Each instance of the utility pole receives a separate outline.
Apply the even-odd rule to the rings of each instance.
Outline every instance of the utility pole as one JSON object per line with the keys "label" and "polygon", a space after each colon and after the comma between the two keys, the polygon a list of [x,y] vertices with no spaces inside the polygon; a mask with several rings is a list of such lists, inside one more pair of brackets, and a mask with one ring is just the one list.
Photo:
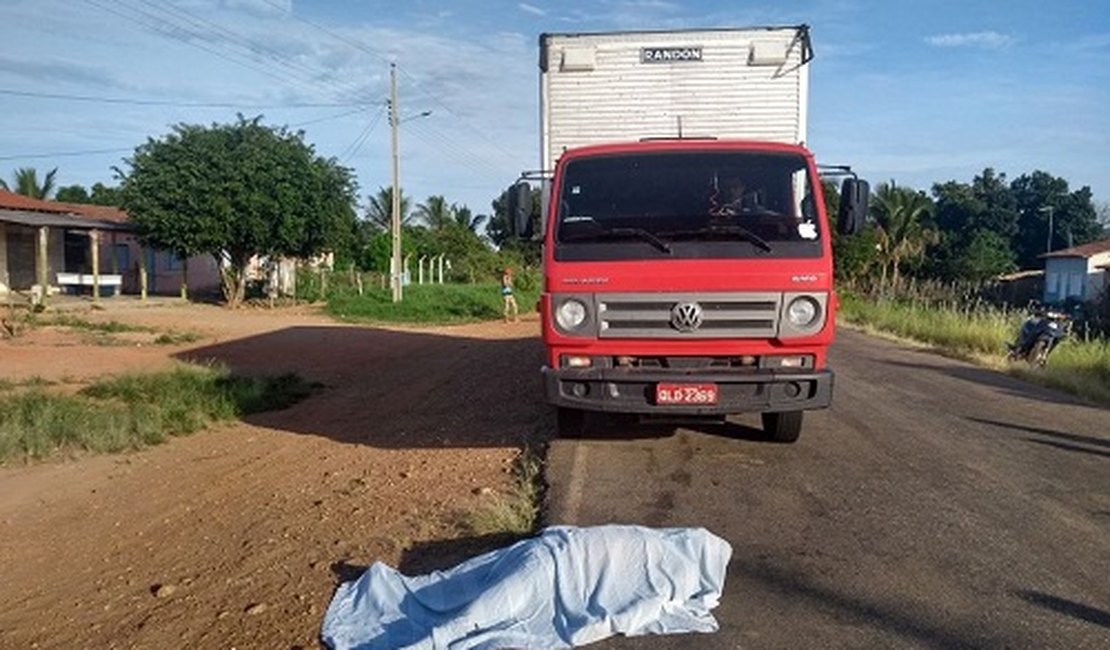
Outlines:
{"label": "utility pole", "polygon": [[397,102],[396,69],[395,63],[391,63],[390,69],[391,91],[390,106],[389,104],[392,146],[392,195],[391,218],[392,246],[391,266],[392,300],[395,304],[403,299],[402,276],[401,230],[399,171],[399,156],[398,137],[399,115]]}
{"label": "utility pole", "polygon": [[1048,234],[1046,244],[1046,253],[1052,252],[1053,225],[1054,207],[1052,206],[1044,206],[1040,208],[1040,212],[1047,212],[1048,216]]}

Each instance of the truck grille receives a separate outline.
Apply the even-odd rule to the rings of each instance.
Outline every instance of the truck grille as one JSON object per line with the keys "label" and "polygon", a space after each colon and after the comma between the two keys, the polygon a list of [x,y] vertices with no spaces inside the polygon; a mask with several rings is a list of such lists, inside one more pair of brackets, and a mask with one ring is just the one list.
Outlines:
{"label": "truck grille", "polygon": [[[782,297],[780,293],[716,293],[710,294],[597,294],[599,337],[606,338],[767,338],[776,336]],[[676,306],[684,304],[695,305],[700,308],[701,321],[696,327],[680,329],[672,320]]]}

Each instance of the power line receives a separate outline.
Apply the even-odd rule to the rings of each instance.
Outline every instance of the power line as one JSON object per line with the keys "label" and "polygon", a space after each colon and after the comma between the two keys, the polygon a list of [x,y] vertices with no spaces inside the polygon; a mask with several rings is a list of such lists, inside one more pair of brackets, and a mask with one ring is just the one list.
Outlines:
{"label": "power line", "polygon": [[148,106],[164,106],[188,108],[243,108],[288,109],[361,106],[356,112],[365,109],[366,104],[348,103],[296,103],[280,105],[269,105],[242,103],[216,102],[179,102],[164,100],[145,100],[141,99],[46,93],[0,89],[0,94],[24,97],[75,101]]}
{"label": "power line", "polygon": [[126,152],[134,151],[134,147],[126,148],[101,149],[91,150],[34,154],[10,155],[0,156],[0,160],[10,160],[34,158],[67,157],[89,155],[113,153]]}
{"label": "power line", "polygon": [[[259,56],[268,59],[289,71],[298,71],[304,76],[297,81],[308,81],[314,84],[320,82],[321,70],[292,60],[285,54],[249,36],[197,15],[183,8],[170,4],[148,0],[138,0],[159,14],[155,18],[177,28],[192,32],[193,36],[204,39],[217,46],[220,40],[245,49],[248,57],[255,59]],[[349,83],[340,86],[333,80],[328,82],[345,94],[357,88],[357,84]],[[132,5],[132,10],[143,11],[136,8]]]}
{"label": "power line", "polygon": [[356,109],[335,115],[323,117],[288,125],[289,127],[294,128],[300,127],[323,122],[343,118],[355,114],[364,112],[370,109],[370,107],[360,107]]}
{"label": "power line", "polygon": [[[206,52],[219,58],[253,70],[259,73],[283,83],[292,83],[307,88],[309,83],[318,84],[320,80],[312,78],[317,76],[319,71],[300,68],[307,71],[307,78],[289,75],[289,68],[294,66],[271,52],[270,60],[285,68],[285,76],[277,74],[273,68],[260,66],[255,58],[227,48],[219,48],[212,36],[196,28],[197,20],[192,20],[193,27],[175,18],[155,15],[149,11],[122,2],[118,5],[130,12],[123,11],[100,0],[85,0],[86,3],[138,25],[163,37],[178,41]],[[258,55],[267,48],[247,39],[243,39],[249,44],[244,48],[253,54]],[[236,36],[233,32],[214,25],[218,29]],[[224,39],[233,42],[234,38]]]}
{"label": "power line", "polygon": [[455,160],[472,171],[479,172],[478,168],[483,168],[485,173],[502,174],[503,170],[499,168],[487,158],[479,155],[474,152],[473,148],[457,142],[452,138],[431,124],[414,124],[411,130],[413,134],[432,145],[440,152]]}
{"label": "power line", "polygon": [[348,145],[338,157],[341,159],[344,164],[358,152],[365,143],[374,129],[380,121],[384,113],[378,112],[374,117],[350,145]]}
{"label": "power line", "polygon": [[[460,115],[448,106],[437,96],[424,87],[419,81],[398,64],[397,69],[423,93],[447,112],[458,119],[459,124],[470,131],[517,164],[521,162],[515,154],[502,147],[479,130],[471,125]],[[348,38],[330,29],[298,15],[294,12],[289,14],[295,19],[308,25],[357,50],[361,51],[386,62],[393,63],[387,57],[357,41]],[[275,9],[283,10],[287,9],[273,0],[261,0]]]}
{"label": "power line", "polygon": [[[168,38],[179,41],[223,59],[252,69],[275,80],[284,82],[289,80],[277,75],[265,68],[257,67],[249,63],[228,56],[203,44],[185,38],[171,30],[166,29],[160,25],[119,11],[109,5],[102,4],[96,0],[85,0],[85,2],[104,11],[115,15]],[[142,12],[135,12],[146,16],[150,16]]]}
{"label": "power line", "polygon": [[[128,147],[124,148],[116,148],[96,149],[62,152],[21,154],[0,156],[0,161],[24,159],[36,159],[58,157],[72,157],[90,155],[97,155],[114,153],[133,152],[136,147]],[[360,108],[355,110],[289,125],[290,128],[294,128],[345,117],[368,110],[364,108]],[[380,120],[381,114],[379,113],[376,119]]]}

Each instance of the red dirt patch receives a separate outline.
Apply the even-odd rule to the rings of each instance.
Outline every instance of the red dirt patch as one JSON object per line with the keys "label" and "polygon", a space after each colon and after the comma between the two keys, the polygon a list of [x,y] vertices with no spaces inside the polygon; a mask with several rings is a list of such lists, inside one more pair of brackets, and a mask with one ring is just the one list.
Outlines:
{"label": "red dirt patch", "polygon": [[309,309],[229,311],[208,305],[117,309],[79,315],[88,320],[113,320],[165,330],[202,332],[204,339],[187,345],[91,345],[83,333],[51,327],[0,343],[2,378],[19,381],[33,377],[73,383],[116,372],[165,368],[177,359],[216,360],[248,374],[294,371],[327,387],[291,409],[258,415],[132,454],[61,460],[39,466],[0,468],[0,647],[316,647],[319,625],[335,584],[373,561],[421,563],[412,549],[445,548],[444,541],[460,537],[456,516],[490,498],[479,488],[507,489],[511,462],[523,442],[543,440],[548,429],[536,373],[543,357],[534,322],[417,329],[382,329],[339,325]]}

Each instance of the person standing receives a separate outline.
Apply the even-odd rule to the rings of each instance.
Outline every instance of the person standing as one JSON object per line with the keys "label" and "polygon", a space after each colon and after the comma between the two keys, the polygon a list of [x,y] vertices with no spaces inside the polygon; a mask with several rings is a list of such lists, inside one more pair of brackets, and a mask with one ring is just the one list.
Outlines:
{"label": "person standing", "polygon": [[501,279],[501,293],[503,300],[503,315],[506,322],[510,321],[510,312],[514,323],[519,321],[519,315],[518,306],[513,293],[513,282],[512,269],[508,267],[504,267]]}

